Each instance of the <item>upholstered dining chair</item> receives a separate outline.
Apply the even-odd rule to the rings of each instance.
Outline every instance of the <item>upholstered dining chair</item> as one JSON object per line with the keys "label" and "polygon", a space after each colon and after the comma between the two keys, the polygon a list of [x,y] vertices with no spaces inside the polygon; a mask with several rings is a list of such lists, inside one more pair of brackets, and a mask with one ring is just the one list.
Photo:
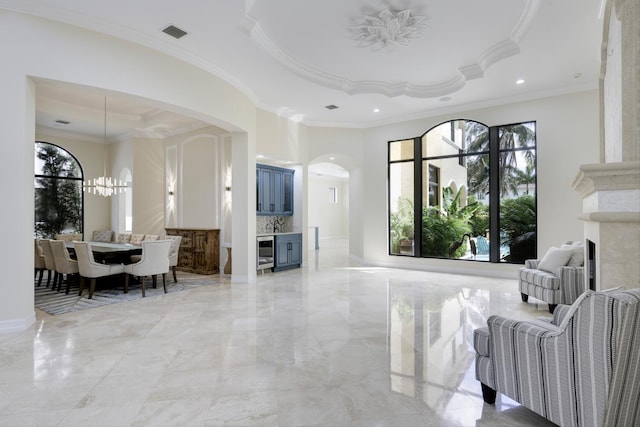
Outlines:
{"label": "upholstered dining chair", "polygon": [[[34,280],[37,276],[38,280],[37,286],[40,286],[42,282],[44,271],[47,270],[46,265],[44,254],[41,244],[39,239],[34,239]],[[48,274],[50,278],[51,271],[49,269]]]}
{"label": "upholstered dining chair", "polygon": [[157,240],[159,239],[159,235],[147,234],[145,234],[143,240],[144,241],[148,241]]}
{"label": "upholstered dining chair", "polygon": [[131,233],[118,233],[117,239],[117,243],[130,243],[131,237]]}
{"label": "upholstered dining chair", "polygon": [[91,240],[94,242],[111,242],[113,239],[114,232],[111,230],[105,230],[103,231],[93,231],[92,238]]}
{"label": "upholstered dining chair", "polygon": [[67,242],[80,241],[83,239],[83,235],[80,233],[74,233],[68,234],[62,233],[60,234],[55,234],[55,240],[61,240]]}
{"label": "upholstered dining chair", "polygon": [[144,239],[145,234],[131,234],[129,243],[137,245],[141,245],[141,244]]}
{"label": "upholstered dining chair", "polygon": [[162,275],[164,292],[167,293],[166,282],[166,273],[169,272],[169,252],[171,244],[171,240],[162,240],[148,241],[142,241],[142,253],[141,260],[136,263],[125,265],[124,270],[126,274],[125,279],[125,292],[128,292],[128,285],[130,276],[136,276],[140,278],[142,296],[145,297],[144,277],[148,276],[152,276],[153,286],[156,287],[158,273]]}
{"label": "upholstered dining chair", "polygon": [[[57,290],[60,291],[65,274],[67,283],[65,293],[68,294],[70,289],[71,280],[78,275],[79,271],[78,264],[76,260],[71,259],[68,251],[65,245],[65,241],[59,240],[51,240],[50,243],[55,260],[56,270],[58,274],[57,281],[58,279]],[[54,280],[54,287],[56,284]]]}
{"label": "upholstered dining chair", "polygon": [[182,238],[182,236],[170,236],[166,236],[166,240],[167,239],[173,240],[172,241],[169,254],[169,265],[173,275],[174,281],[177,282],[176,269],[177,268],[179,251]]}
{"label": "upholstered dining chair", "polygon": [[474,330],[474,348],[476,352],[476,379],[480,381],[485,403],[494,404],[497,392],[503,394],[558,425],[582,427],[640,426],[640,288],[628,290],[585,291],[572,305],[558,305],[552,317],[521,321],[494,315],[488,318],[487,327]]}
{"label": "upholstered dining chair", "polygon": [[92,299],[94,292],[97,278],[112,276],[124,273],[124,264],[102,264],[95,261],[90,244],[86,242],[74,242],[74,247],[78,263],[80,279],[80,285],[78,295],[81,296],[85,286],[86,279],[90,279],[89,294],[87,299]]}
{"label": "upholstered dining chair", "polygon": [[50,243],[49,239],[40,240],[40,245],[42,249],[45,261],[46,268],[48,271],[47,282],[46,286],[48,287],[50,283],[51,279],[51,272],[55,273],[54,274],[54,282],[53,286],[55,287],[56,283],[57,283],[58,273],[56,269],[55,259]]}

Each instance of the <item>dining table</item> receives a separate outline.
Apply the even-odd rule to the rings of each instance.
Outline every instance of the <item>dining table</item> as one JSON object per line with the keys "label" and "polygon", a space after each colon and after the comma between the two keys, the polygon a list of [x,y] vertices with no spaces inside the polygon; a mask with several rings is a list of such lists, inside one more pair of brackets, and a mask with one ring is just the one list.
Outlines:
{"label": "dining table", "polygon": [[[126,243],[99,242],[87,241],[90,245],[95,261],[104,264],[128,264],[132,263],[131,259],[131,255],[138,255],[142,254],[142,246]],[[66,246],[70,253],[70,255],[74,255],[75,253],[73,242],[67,242]]]}

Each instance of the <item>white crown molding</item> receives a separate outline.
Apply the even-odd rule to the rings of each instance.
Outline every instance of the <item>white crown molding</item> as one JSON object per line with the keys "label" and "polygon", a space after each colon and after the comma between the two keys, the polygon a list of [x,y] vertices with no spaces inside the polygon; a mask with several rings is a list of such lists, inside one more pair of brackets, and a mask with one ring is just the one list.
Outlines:
{"label": "white crown molding", "polygon": [[528,0],[517,22],[511,32],[509,38],[489,47],[482,52],[475,63],[465,65],[451,72],[451,78],[429,85],[417,85],[407,81],[396,83],[380,81],[355,81],[320,70],[301,62],[287,54],[274,43],[262,29],[258,20],[247,12],[242,22],[242,26],[252,39],[268,54],[288,69],[305,79],[322,85],[328,88],[340,90],[350,95],[361,94],[377,94],[389,97],[406,96],[417,98],[431,98],[447,95],[457,91],[464,87],[466,81],[483,77],[486,69],[492,65],[508,57],[518,54],[520,50],[518,42],[532,21],[539,7],[540,0]]}

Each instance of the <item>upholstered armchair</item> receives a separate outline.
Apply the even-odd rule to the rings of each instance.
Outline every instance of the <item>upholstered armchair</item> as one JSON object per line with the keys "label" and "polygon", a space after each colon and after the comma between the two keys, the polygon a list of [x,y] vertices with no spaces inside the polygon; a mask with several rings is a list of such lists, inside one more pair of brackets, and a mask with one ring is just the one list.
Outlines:
{"label": "upholstered armchair", "polygon": [[583,426],[587,427],[608,426],[640,426],[640,289],[600,292],[586,291],[571,306],[559,304],[551,320],[517,321],[498,316],[488,317],[487,327],[474,330],[474,346],[476,353],[476,379],[480,380],[484,401],[493,404],[497,393],[503,394],[560,426]]}
{"label": "upholstered armchair", "polygon": [[142,241],[142,255],[140,261],[132,264],[125,265],[124,270],[126,274],[125,279],[125,292],[128,292],[128,284],[130,275],[140,277],[142,296],[145,297],[144,276],[152,276],[153,280],[153,285],[155,288],[157,281],[157,275],[162,273],[164,292],[167,293],[166,282],[166,274],[169,270],[169,252],[172,240],[155,240],[153,241]]}
{"label": "upholstered armchair", "polygon": [[[70,290],[71,279],[75,277],[79,274],[78,262],[70,258],[68,250],[65,245],[65,241],[59,240],[50,240],[50,245],[54,256],[58,282],[57,290],[60,291],[65,274],[67,283],[65,293],[68,294]],[[54,280],[54,287],[56,284]]]}
{"label": "upholstered armchair", "polygon": [[586,284],[584,278],[584,246],[579,242],[567,242],[559,248],[550,248],[542,259],[530,260],[525,260],[525,266],[519,269],[519,289],[523,302],[527,302],[530,296],[545,302],[549,305],[549,312],[552,314],[557,304],[571,304],[586,290]]}
{"label": "upholstered armchair", "polygon": [[97,278],[111,276],[124,273],[124,265],[120,264],[105,264],[97,263],[94,259],[90,244],[85,242],[74,242],[74,247],[78,263],[80,279],[80,284],[78,296],[81,296],[85,286],[86,279],[90,279],[89,294],[87,299],[92,299],[94,293],[96,281]]}

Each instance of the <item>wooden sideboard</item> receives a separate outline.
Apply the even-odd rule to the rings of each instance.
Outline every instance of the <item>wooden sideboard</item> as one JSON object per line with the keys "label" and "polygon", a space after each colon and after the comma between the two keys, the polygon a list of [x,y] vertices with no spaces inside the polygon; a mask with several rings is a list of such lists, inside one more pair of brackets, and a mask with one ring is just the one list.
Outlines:
{"label": "wooden sideboard", "polygon": [[217,274],[220,272],[219,263],[220,257],[219,250],[220,246],[219,229],[208,229],[166,228],[166,234],[171,235],[182,236],[178,258],[177,270],[200,274]]}

